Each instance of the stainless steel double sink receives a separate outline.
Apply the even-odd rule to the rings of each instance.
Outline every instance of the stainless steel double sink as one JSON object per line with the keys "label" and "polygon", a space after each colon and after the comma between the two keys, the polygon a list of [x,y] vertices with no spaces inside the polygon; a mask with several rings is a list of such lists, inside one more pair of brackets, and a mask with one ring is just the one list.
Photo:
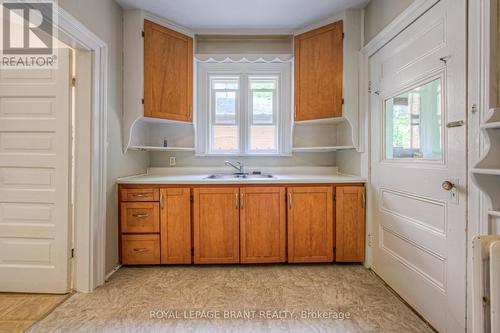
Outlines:
{"label": "stainless steel double sink", "polygon": [[270,174],[254,173],[234,173],[232,174],[213,174],[206,177],[203,179],[273,179],[276,177]]}

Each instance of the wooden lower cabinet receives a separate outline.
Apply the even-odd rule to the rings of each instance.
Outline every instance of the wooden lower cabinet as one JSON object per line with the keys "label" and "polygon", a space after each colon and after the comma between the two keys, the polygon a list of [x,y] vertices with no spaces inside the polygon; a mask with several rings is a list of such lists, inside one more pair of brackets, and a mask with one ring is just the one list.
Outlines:
{"label": "wooden lower cabinet", "polygon": [[364,196],[365,190],[364,186],[337,186],[336,190],[336,241],[335,262],[363,262],[365,258],[365,198]]}
{"label": "wooden lower cabinet", "polygon": [[241,263],[277,263],[286,261],[286,214],[285,187],[269,186],[271,187],[244,187],[240,188],[240,247]]}
{"label": "wooden lower cabinet", "polygon": [[194,249],[194,264],[227,263],[239,263],[239,188],[229,187],[207,187],[193,189],[194,199],[193,205]]}
{"label": "wooden lower cabinet", "polygon": [[309,187],[288,187],[287,191],[288,197],[288,262],[296,263],[313,262],[333,262],[333,187],[329,186],[313,186]]}
{"label": "wooden lower cabinet", "polygon": [[190,264],[192,260],[191,227],[191,192],[190,188],[165,188],[160,190],[160,219],[161,231],[160,235],[161,239],[161,264]]}
{"label": "wooden lower cabinet", "polygon": [[344,185],[308,185],[306,186],[266,185],[186,187],[169,186],[164,188],[151,186],[120,186],[120,256],[122,264],[191,264],[268,263],[288,262],[293,263],[335,262],[363,262],[365,258],[365,189],[362,184]]}

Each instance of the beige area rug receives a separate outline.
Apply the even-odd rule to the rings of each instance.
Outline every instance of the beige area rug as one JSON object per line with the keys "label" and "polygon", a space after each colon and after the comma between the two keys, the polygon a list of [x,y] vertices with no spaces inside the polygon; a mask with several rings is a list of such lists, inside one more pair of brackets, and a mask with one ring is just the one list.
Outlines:
{"label": "beige area rug", "polygon": [[67,295],[28,294],[8,293],[0,293],[0,333],[20,333],[24,332],[33,324],[45,316],[68,297]]}
{"label": "beige area rug", "polygon": [[342,332],[434,332],[428,326],[370,271],[359,265],[241,265],[237,266],[158,266],[121,268],[106,284],[90,294],[76,294],[40,322],[33,326],[29,332],[114,332],[118,333],[133,332]]}

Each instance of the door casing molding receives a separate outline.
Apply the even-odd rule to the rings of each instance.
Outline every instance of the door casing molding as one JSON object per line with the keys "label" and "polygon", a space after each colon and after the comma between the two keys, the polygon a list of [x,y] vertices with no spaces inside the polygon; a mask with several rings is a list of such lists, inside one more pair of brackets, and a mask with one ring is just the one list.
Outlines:
{"label": "door casing molding", "polygon": [[[90,135],[84,136],[84,141],[78,143],[78,129],[80,125],[76,123],[77,129],[76,137],[77,143],[75,161],[77,160],[75,180],[80,177],[87,177],[89,184],[83,184],[75,181],[75,203],[74,240],[75,257],[72,280],[74,290],[81,292],[91,292],[105,281],[106,200],[106,175],[107,157],[106,152],[107,124],[107,97],[108,75],[108,47],[106,43],[70,14],[59,6],[55,6],[57,18],[57,28],[61,36],[69,40],[69,45],[91,53],[91,96],[89,124],[86,125],[91,131]],[[78,151],[84,149],[91,150],[84,155],[90,156],[90,161],[84,159],[82,155],[79,159]]]}

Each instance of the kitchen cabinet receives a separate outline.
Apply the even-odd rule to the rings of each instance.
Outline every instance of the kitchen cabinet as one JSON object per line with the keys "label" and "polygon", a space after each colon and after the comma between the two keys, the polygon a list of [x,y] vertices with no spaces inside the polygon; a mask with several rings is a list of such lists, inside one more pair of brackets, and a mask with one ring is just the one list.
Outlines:
{"label": "kitchen cabinet", "polygon": [[194,189],[193,215],[194,237],[194,263],[198,264],[221,263],[239,263],[239,210],[240,202],[239,189],[234,187],[204,187]]}
{"label": "kitchen cabinet", "polygon": [[244,187],[240,188],[240,229],[241,263],[259,263],[282,262],[286,262],[286,214],[285,187],[270,186],[268,187]]}
{"label": "kitchen cabinet", "polygon": [[287,187],[288,201],[288,262],[296,263],[303,262],[333,262],[333,223],[333,190],[332,186],[312,186],[308,187]]}
{"label": "kitchen cabinet", "polygon": [[340,117],[342,116],[343,92],[343,21],[339,21],[295,36],[294,73],[294,85],[295,121],[312,120]]}
{"label": "kitchen cabinet", "polygon": [[365,221],[364,184],[277,184],[191,185],[119,184],[119,222],[120,262],[127,265],[140,264],[187,264],[272,263],[288,262],[292,263],[327,262],[363,262],[365,247]]}
{"label": "kitchen cabinet", "polygon": [[191,227],[191,192],[190,188],[165,188],[160,190],[160,222],[161,228],[160,232],[161,242],[161,264],[190,264],[192,260]]}
{"label": "kitchen cabinet", "polygon": [[338,186],[336,189],[336,241],[335,262],[363,262],[365,257],[365,190],[364,186]]}
{"label": "kitchen cabinet", "polygon": [[188,122],[192,122],[192,95],[193,77],[192,73],[193,59],[193,39],[190,37],[147,20],[144,20],[144,116],[169,120]]}

